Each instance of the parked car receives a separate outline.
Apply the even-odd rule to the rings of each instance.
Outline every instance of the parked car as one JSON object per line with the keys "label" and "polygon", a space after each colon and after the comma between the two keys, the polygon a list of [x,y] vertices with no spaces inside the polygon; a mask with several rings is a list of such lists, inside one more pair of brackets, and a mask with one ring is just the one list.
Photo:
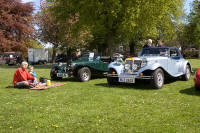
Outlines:
{"label": "parked car", "polygon": [[194,81],[196,90],[200,90],[200,69],[198,69],[195,73],[194,77]]}
{"label": "parked car", "polygon": [[108,70],[108,66],[112,59],[111,57],[102,57],[101,54],[95,53],[85,53],[75,61],[69,61],[65,64],[62,63],[54,64],[52,68],[50,74],[52,80],[57,79],[55,80],[61,79],[64,77],[68,77],[73,76],[79,79],[80,81],[85,82],[90,80],[92,76],[98,75],[104,75]]}
{"label": "parked car", "polygon": [[9,65],[13,65],[20,64],[22,62],[23,58],[22,59],[22,54],[18,52],[4,52],[2,56],[3,60],[5,60],[5,63]]}
{"label": "parked car", "polygon": [[149,79],[151,82],[152,87],[158,89],[163,87],[164,81],[167,76],[176,77],[182,77],[182,79],[186,81],[190,79],[190,77],[192,70],[191,64],[186,60],[182,56],[180,50],[175,47],[157,47],[153,48],[145,48],[141,51],[139,56],[137,57],[128,58],[126,59],[124,64],[121,62],[112,62],[108,67],[109,69],[107,78],[108,84],[113,85],[113,84],[124,83],[135,83],[135,79]]}
{"label": "parked car", "polygon": [[0,55],[0,64],[6,64],[6,60],[5,62],[3,55]]}

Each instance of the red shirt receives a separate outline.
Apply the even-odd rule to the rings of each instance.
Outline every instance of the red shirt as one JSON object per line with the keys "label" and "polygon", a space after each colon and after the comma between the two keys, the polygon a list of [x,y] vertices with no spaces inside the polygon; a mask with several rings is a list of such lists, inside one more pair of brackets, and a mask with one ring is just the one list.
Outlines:
{"label": "red shirt", "polygon": [[26,81],[30,84],[32,84],[27,80],[34,80],[34,77],[30,75],[26,69],[22,68],[18,68],[15,73],[13,79],[13,84],[15,85],[17,82]]}

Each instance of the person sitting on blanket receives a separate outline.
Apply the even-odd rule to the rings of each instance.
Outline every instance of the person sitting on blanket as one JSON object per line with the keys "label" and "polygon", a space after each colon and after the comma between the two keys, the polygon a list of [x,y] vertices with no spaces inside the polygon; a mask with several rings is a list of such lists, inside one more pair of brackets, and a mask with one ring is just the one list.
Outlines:
{"label": "person sitting on blanket", "polygon": [[29,65],[29,74],[34,77],[35,77],[34,84],[37,85],[38,84],[37,80],[36,76],[37,77],[35,70],[34,72],[34,67],[31,65]]}
{"label": "person sitting on blanket", "polygon": [[14,75],[13,79],[13,83],[15,88],[31,88],[35,86],[33,82],[35,79],[35,77],[31,76],[26,69],[28,67],[28,63],[24,61],[24,63],[23,61],[21,67],[17,69]]}

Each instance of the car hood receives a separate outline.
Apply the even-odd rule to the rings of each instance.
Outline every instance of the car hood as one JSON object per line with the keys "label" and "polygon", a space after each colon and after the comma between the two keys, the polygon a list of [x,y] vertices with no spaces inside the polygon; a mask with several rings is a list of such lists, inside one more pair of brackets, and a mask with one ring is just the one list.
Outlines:
{"label": "car hood", "polygon": [[86,62],[90,62],[87,60],[75,60],[77,61],[72,61],[72,63],[79,63]]}

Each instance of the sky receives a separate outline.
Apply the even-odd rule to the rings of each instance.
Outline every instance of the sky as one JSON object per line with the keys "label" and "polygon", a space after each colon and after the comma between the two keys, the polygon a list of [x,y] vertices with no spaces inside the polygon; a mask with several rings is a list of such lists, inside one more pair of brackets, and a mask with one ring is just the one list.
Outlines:
{"label": "sky", "polygon": [[35,8],[34,12],[35,14],[38,10],[39,12],[40,0],[22,0],[23,3],[30,2],[32,2],[34,4],[34,8]]}
{"label": "sky", "polygon": [[193,1],[194,0],[185,0],[184,7],[184,8],[186,12],[186,14],[189,14],[190,13],[191,5]]}
{"label": "sky", "polygon": [[[35,7],[35,12],[34,10],[35,14],[39,9],[40,4],[40,0],[23,0],[21,1],[25,3],[28,2],[33,2],[33,3]],[[185,0],[184,7],[184,8],[186,12],[186,14],[189,14],[191,8],[191,4],[193,0]]]}

